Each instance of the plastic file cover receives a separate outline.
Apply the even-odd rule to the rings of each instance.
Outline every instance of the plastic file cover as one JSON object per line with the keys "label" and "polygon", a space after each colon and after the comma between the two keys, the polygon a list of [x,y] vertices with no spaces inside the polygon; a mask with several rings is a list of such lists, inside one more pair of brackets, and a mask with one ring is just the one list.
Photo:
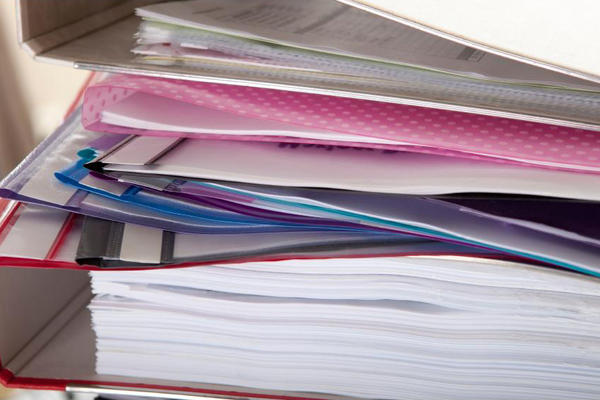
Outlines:
{"label": "plastic file cover", "polygon": [[36,203],[106,219],[160,227],[175,232],[217,232],[221,233],[236,232],[290,231],[308,229],[314,229],[310,226],[291,223],[280,223],[252,217],[247,217],[218,208],[207,206],[193,218],[185,216],[162,213],[132,204],[128,204],[92,193],[79,190],[75,187],[64,184],[54,177],[55,172],[71,167],[83,158],[101,154],[123,140],[123,136],[97,133],[86,131],[80,126],[79,119],[81,115],[78,110],[72,114],[59,129],[43,142],[10,174],[0,183],[0,193],[2,197]]}
{"label": "plastic file cover", "polygon": [[[294,231],[314,228],[304,224],[295,224],[291,226],[275,224],[270,219],[267,224],[255,225],[205,218],[192,219],[187,216],[179,216],[171,214],[159,214],[153,210],[129,204],[123,204],[112,199],[79,191],[75,188],[63,184],[53,177],[53,172],[72,165],[75,155],[83,148],[89,150],[90,143],[97,153],[114,144],[114,136],[89,133],[78,127],[75,113],[63,127],[48,139],[10,175],[3,181],[2,190],[4,196],[53,206],[83,213],[101,218],[152,226],[175,232],[204,233],[228,233],[278,231]],[[393,209],[391,215],[380,215],[375,225],[369,228],[386,228],[413,234],[461,243],[467,243],[528,257],[589,273],[596,273],[594,267],[597,251],[584,244],[579,243],[573,246],[561,239],[559,244],[555,239],[545,242],[546,234],[533,236],[534,244],[526,242],[521,237],[518,244],[498,243],[494,241],[481,240],[480,230],[487,231],[490,224],[497,226],[502,222],[487,221],[487,229],[477,224],[476,230],[468,232],[461,222],[459,231],[454,228],[444,228],[431,222],[422,221],[413,215],[398,216]],[[414,205],[432,207],[443,213],[445,209],[414,198]],[[491,230],[507,236],[504,229]],[[225,210],[215,207],[215,212],[223,214]],[[357,223],[351,218],[342,222]],[[323,226],[316,226],[317,230],[323,230]],[[536,245],[541,239],[543,246]],[[477,219],[472,215],[471,220]]]}
{"label": "plastic file cover", "polygon": [[[2,196],[59,207],[102,218],[159,227],[168,231],[198,233],[226,233],[280,231],[293,231],[298,229],[296,224],[292,227],[272,223],[260,224],[225,223],[225,221],[207,218],[191,219],[187,217],[163,214],[137,206],[119,203],[114,200],[81,191],[63,184],[53,177],[53,173],[72,165],[78,152],[91,146],[96,150],[87,153],[98,153],[116,143],[124,136],[98,134],[84,131],[77,123],[77,112],[58,131],[49,138],[9,176],[2,183]],[[382,228],[381,223],[392,229],[430,237],[472,244],[503,251],[509,251],[520,256],[530,257],[589,273],[596,273],[598,249],[582,243],[572,244],[560,237],[560,242],[544,233],[519,237],[510,234],[504,229],[489,229],[491,225],[502,227],[502,221],[486,221],[482,226],[476,216],[451,212],[456,216],[460,215],[460,222],[451,218],[445,221],[451,225],[443,227],[436,221],[426,221],[411,214],[424,205],[443,214],[446,207],[435,203],[423,202],[416,199],[410,204],[418,208],[406,208],[407,215],[399,215],[397,209],[378,209],[370,213],[379,216],[374,221],[377,228]],[[481,235],[487,232],[503,235],[510,243]],[[472,221],[475,225],[467,226],[463,221]],[[336,207],[346,207],[350,204],[340,203]],[[222,209],[215,208],[215,212],[224,213]],[[581,185],[583,189],[594,185]],[[433,213],[426,218],[435,218]],[[528,229],[520,226],[519,230]],[[307,225],[299,225],[304,229]]]}
{"label": "plastic file cover", "polygon": [[[285,188],[271,188],[255,190],[199,182],[193,190],[183,193],[176,189],[169,193],[156,190],[159,185],[170,186],[167,180],[159,177],[159,183],[152,183],[152,175],[147,179],[142,178],[140,182],[150,189],[144,189],[124,183],[100,179],[90,175],[81,174],[78,168],[59,172],[58,176],[64,181],[75,187],[128,204],[138,205],[168,215],[191,218],[196,218],[207,205],[223,210],[223,215],[234,214],[228,219],[243,218],[248,215],[263,218],[276,224],[292,222],[300,224],[313,224],[300,226],[317,230],[332,229],[384,229],[477,246],[525,257],[593,274],[597,273],[598,241],[580,234],[524,222],[516,223],[507,219],[500,219],[448,203],[425,198],[357,192],[306,190],[288,192]],[[193,151],[193,159],[208,161],[213,170],[218,159],[228,159],[211,148],[209,152]],[[137,145],[135,140],[127,142],[142,160],[145,156],[143,144]],[[264,163],[267,158],[244,151],[243,155]],[[162,161],[168,156],[163,154],[162,149],[151,146],[151,150],[160,152]],[[266,172],[255,174],[264,181],[269,176]],[[224,143],[229,155],[233,143]],[[215,197],[215,190],[219,192],[234,192],[231,196],[221,193]],[[119,150],[129,154],[127,147],[120,146]],[[109,153],[103,160],[118,157]],[[283,165],[267,161],[267,165]],[[240,154],[234,158],[242,163]],[[195,145],[203,141],[190,141]],[[368,174],[369,179],[377,174]]]}
{"label": "plastic file cover", "polygon": [[315,230],[319,231],[328,230],[365,230],[365,227],[349,222],[330,220],[324,218],[309,216],[295,215],[262,208],[256,208],[251,205],[205,196],[196,196],[192,199],[159,192],[152,188],[145,188],[122,183],[96,174],[92,174],[79,163],[61,171],[57,171],[55,175],[61,182],[81,190],[128,205],[137,206],[162,215],[194,219],[208,218],[214,221],[222,221],[224,225],[235,223],[246,224],[257,222],[274,225],[273,230]]}
{"label": "plastic file cover", "polygon": [[[247,215],[261,217],[276,223],[289,222],[314,225],[316,230],[337,229],[364,230],[383,229],[491,249],[554,264],[588,273],[597,273],[593,265],[597,262],[600,243],[597,239],[579,233],[528,222],[499,218],[465,207],[433,199],[408,196],[346,191],[260,187],[213,184],[209,182],[172,180],[165,177],[134,179],[118,177],[123,183],[98,178],[94,175],[88,175],[82,180],[76,180],[79,174],[76,170],[57,173],[60,179],[83,190],[170,214],[194,218],[208,204],[243,216]],[[574,208],[567,204],[562,210],[567,218]],[[130,182],[141,183],[142,188],[135,185],[129,186]],[[139,154],[143,146],[134,146]],[[588,209],[597,214],[597,207]],[[111,194],[117,191],[121,193],[118,197]],[[263,162],[265,157],[256,157]]]}
{"label": "plastic file cover", "polygon": [[[177,132],[192,137],[196,134],[204,134],[258,137],[267,136],[322,140],[345,141],[366,145],[377,143],[394,145],[403,143],[383,139],[361,136],[341,134],[331,131],[314,129],[263,119],[249,118],[218,110],[198,106],[154,95],[139,93],[135,93],[119,102],[103,109],[101,119],[102,123],[153,131],[158,130],[162,131]],[[160,114],[155,112],[161,110]]]}
{"label": "plastic file cover", "polygon": [[83,224],[76,260],[80,263],[107,268],[144,268],[166,266],[175,264],[193,265],[199,263],[236,262],[266,259],[340,258],[390,255],[403,256],[457,256],[508,259],[507,255],[470,247],[451,244],[398,233],[372,232],[337,232],[333,231],[260,233],[244,234],[187,234],[175,233],[138,225],[126,224],[89,217],[85,217]]}
{"label": "plastic file cover", "polygon": [[257,388],[301,391],[317,399],[321,393],[384,399],[402,397],[408,399],[438,398],[459,399],[595,399],[600,394],[597,382],[600,377],[599,328],[600,287],[594,279],[511,263],[495,264],[483,261],[416,258],[351,259],[347,260],[296,260],[190,269],[92,273],[92,287],[96,296],[90,305],[97,341],[96,372],[114,375],[209,382]]}
{"label": "plastic file cover", "polygon": [[[380,228],[460,243],[469,244],[534,259],[587,273],[596,274],[600,247],[598,240],[581,233],[525,220],[517,220],[487,213],[488,208],[494,210],[494,203],[486,207],[485,200],[478,210],[467,207],[433,198],[332,190],[279,188],[275,187],[194,181],[180,182],[172,186],[166,177],[155,180],[147,177],[140,179],[126,175],[120,179],[127,182],[134,182],[157,189],[166,189],[175,195],[182,195],[189,200],[196,198],[209,197],[228,201],[251,207],[306,217],[323,218],[357,224],[372,228]],[[562,209],[567,218],[573,208],[567,203]],[[590,209],[595,216],[597,208],[592,204]],[[574,214],[573,218],[581,218],[580,214]]]}
{"label": "plastic file cover", "polygon": [[546,196],[598,201],[600,197],[597,187],[600,182],[600,175],[554,170],[427,154],[355,147],[322,146],[264,142],[188,139],[176,142],[171,138],[137,136],[111,151],[97,157],[84,166],[102,173],[134,173],[141,176],[165,176],[196,179],[210,179],[234,182],[296,187],[328,188],[383,193],[430,195],[454,193],[499,193]]}
{"label": "plastic file cover", "polygon": [[78,245],[80,239],[82,218],[75,214],[53,208],[30,204],[11,202],[0,215],[0,266],[24,266],[54,268],[76,268],[75,258]]}
{"label": "plastic file cover", "polygon": [[[124,173],[113,173],[111,178],[96,174],[85,174],[81,172],[82,166],[57,172],[57,177],[68,184],[100,195],[164,212],[194,217],[208,204],[240,214],[267,218],[276,221],[293,222],[351,229],[361,227],[355,223],[361,219],[351,219],[345,223],[335,219],[341,216],[335,212],[335,206],[314,201],[315,190],[296,187],[282,187],[278,188],[260,185],[215,182],[193,179],[170,178],[166,176],[139,175]],[[486,218],[498,219],[506,224],[513,224],[575,240],[600,245],[600,238],[595,230],[600,207],[597,202],[550,198],[507,196],[486,195],[453,195],[428,197],[461,206],[460,211]],[[406,196],[401,195],[393,196],[373,193],[368,196],[374,202],[381,198],[397,199],[400,204]]]}
{"label": "plastic file cover", "polygon": [[[193,180],[170,179],[166,177],[142,176],[115,174],[114,178],[122,182],[101,179],[95,175],[84,175],[84,179],[78,180],[78,170],[57,173],[61,180],[80,189],[128,203],[135,204],[170,214],[194,218],[206,204],[227,210],[235,214],[256,216],[270,220],[274,223],[291,222],[314,225],[316,229],[354,229],[364,230],[383,229],[465,244],[475,245],[576,269],[589,273],[595,271],[591,266],[596,262],[600,241],[577,231],[572,231],[530,222],[498,217],[484,212],[429,198],[371,193],[246,185],[222,184]],[[582,218],[573,206],[576,202],[564,205],[561,209],[566,218],[574,211],[574,218]],[[591,203],[586,209],[597,214],[597,205]],[[480,208],[486,211],[486,203],[483,199]],[[134,146],[140,154],[142,147]],[[517,232],[521,234],[521,238],[514,236]],[[117,191],[122,194],[116,196],[112,195]],[[257,158],[264,161],[264,157]]]}
{"label": "plastic file cover", "polygon": [[[282,139],[271,136],[226,134],[214,132],[210,135],[188,132],[184,126],[177,127],[177,102],[183,102],[182,107],[187,110],[190,104],[201,108],[234,115],[235,119],[245,118],[260,119],[284,124],[297,131],[301,126],[309,131],[328,132],[332,135],[375,138],[389,142],[367,143],[359,141],[320,139],[319,144],[350,145],[475,158],[485,157],[490,160],[522,163],[544,167],[597,172],[600,166],[600,134],[591,131],[495,117],[364,100],[278,90],[131,76],[117,75],[86,90],[82,120],[88,129],[118,133],[154,135],[191,136],[205,138],[274,141],[290,141],[302,143],[315,143],[314,138],[298,137]],[[168,107],[160,107],[161,112],[150,115],[141,108],[131,107],[134,97],[156,103],[156,96],[168,99]],[[108,117],[119,115],[127,120],[124,126],[113,125],[103,122],[106,109]],[[140,121],[146,122],[149,129],[138,129]],[[122,101],[124,109],[117,107]]]}
{"label": "plastic file cover", "polygon": [[[428,198],[461,206],[460,211],[475,214],[481,217],[497,219],[507,224],[514,224],[568,238],[600,245],[600,236],[596,228],[600,217],[600,205],[596,202],[572,200],[556,198],[528,196],[508,196],[484,194],[462,194],[453,195],[428,196]],[[119,182],[152,189],[192,201],[197,199],[212,198],[277,212],[294,212],[301,213],[302,207],[311,208],[308,212],[317,214],[317,207],[327,207],[311,198],[316,191],[310,189],[281,187],[277,188],[263,185],[241,184],[223,182],[150,176],[141,176],[126,174],[114,174]],[[374,199],[391,196],[373,193],[369,197]],[[403,201],[404,195],[397,195],[398,202]]]}
{"label": "plastic file cover", "polygon": [[[320,205],[309,200],[314,191],[293,187],[283,187],[279,189],[267,186],[224,183],[215,185],[208,181],[147,175],[141,176],[124,173],[114,173],[109,177],[95,173],[90,174],[83,166],[77,165],[55,173],[58,179],[79,189],[122,202],[143,207],[161,213],[195,218],[206,213],[207,206],[213,214],[213,218],[222,218],[230,221],[243,220],[246,216],[269,219],[273,223],[299,223],[319,226],[323,229],[357,229],[361,226],[351,222],[343,222],[332,219],[330,214],[309,210],[310,216],[303,215],[302,205]],[[570,238],[600,243],[594,228],[599,205],[594,202],[551,198],[521,197],[510,196],[502,197],[456,195],[440,197],[464,206],[464,210],[483,215],[491,209],[491,214],[507,214],[504,222],[518,224]],[[552,217],[541,211],[550,207],[552,211]],[[375,199],[383,196],[373,192],[370,198]],[[397,195],[399,203],[404,199],[404,195]],[[287,200],[292,206],[283,203]],[[217,210],[223,210],[220,216]]]}
{"label": "plastic file cover", "polygon": [[[344,232],[290,232],[241,234],[180,234],[134,224],[128,224],[88,217],[44,206],[21,203],[12,203],[0,219],[0,266],[17,266],[46,268],[93,269],[97,267],[119,269],[143,269],[161,267],[184,267],[222,263],[258,261],[272,259],[316,259],[336,257],[345,258],[371,256],[451,256],[478,257],[501,260],[510,258],[505,255],[471,247],[450,244],[407,235],[386,233]],[[36,246],[31,246],[31,240],[35,240]]]}

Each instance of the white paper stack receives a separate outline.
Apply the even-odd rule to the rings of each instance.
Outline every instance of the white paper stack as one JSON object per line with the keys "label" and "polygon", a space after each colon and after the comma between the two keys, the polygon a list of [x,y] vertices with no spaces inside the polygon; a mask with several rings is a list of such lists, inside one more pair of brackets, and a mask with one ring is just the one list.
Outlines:
{"label": "white paper stack", "polygon": [[97,295],[90,306],[97,339],[97,373],[230,385],[266,389],[322,393],[373,398],[435,399],[596,399],[600,397],[600,286],[591,278],[547,268],[463,258],[435,260],[426,257],[374,258],[307,261],[295,260],[210,267],[140,271],[92,272],[93,291]]}

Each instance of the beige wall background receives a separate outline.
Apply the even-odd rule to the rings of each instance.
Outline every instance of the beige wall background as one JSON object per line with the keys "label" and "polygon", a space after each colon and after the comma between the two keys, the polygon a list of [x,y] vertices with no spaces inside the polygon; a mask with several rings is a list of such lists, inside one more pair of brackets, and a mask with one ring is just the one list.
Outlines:
{"label": "beige wall background", "polygon": [[[0,0],[0,177],[9,172],[31,149],[34,145],[48,135],[60,124],[65,113],[87,77],[89,72],[75,70],[68,68],[36,62],[18,46],[17,39],[15,0]],[[10,390],[0,387],[0,399],[21,400],[55,400],[68,399],[64,393],[56,392],[19,390]]]}
{"label": "beige wall background", "polygon": [[[0,177],[7,173],[31,150],[33,146],[47,136],[60,124],[65,113],[90,73],[69,68],[35,62],[18,44],[15,4],[15,0],[0,0]],[[70,398],[63,392],[16,390],[10,390],[0,386],[0,399],[13,400],[91,400],[96,396],[90,395],[78,395]]]}
{"label": "beige wall background", "polygon": [[[89,74],[85,71],[80,71],[69,68],[35,62],[17,43],[17,34],[15,0],[0,0],[0,177],[7,173],[30,151],[33,146],[49,134],[60,124],[65,113]],[[61,392],[18,390],[10,390],[0,386],[0,399],[21,400],[65,400],[73,398]],[[92,400],[95,396],[90,395],[77,395],[73,399],[82,400]]]}
{"label": "beige wall background", "polygon": [[60,123],[66,111],[88,75],[88,72],[65,67],[36,62],[24,51],[19,46],[17,42],[16,7],[14,0],[0,0],[0,170],[0,176],[7,173],[31,148],[35,144],[53,131]]}

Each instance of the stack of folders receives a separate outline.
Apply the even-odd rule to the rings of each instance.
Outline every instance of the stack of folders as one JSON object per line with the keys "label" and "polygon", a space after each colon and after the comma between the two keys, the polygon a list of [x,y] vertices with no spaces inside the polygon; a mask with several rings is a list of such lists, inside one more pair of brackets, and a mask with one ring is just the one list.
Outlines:
{"label": "stack of folders", "polygon": [[[94,297],[89,305],[96,337],[96,371],[100,374],[181,381],[303,393],[310,398],[331,395],[384,399],[600,399],[600,133],[588,130],[516,119],[329,95],[248,86],[129,75],[111,75],[86,89],[82,106],[1,183],[0,195],[13,201],[0,222],[0,255],[14,264],[90,269]],[[254,69],[261,75],[320,77],[325,84],[341,79],[414,89],[416,93],[519,107],[524,110],[554,110],[569,120],[600,113],[598,85],[466,48],[335,2],[295,1],[201,1],[162,3],[138,9],[142,20],[134,50],[142,63],[178,64]],[[373,37],[362,37],[356,27],[372,33]]]}

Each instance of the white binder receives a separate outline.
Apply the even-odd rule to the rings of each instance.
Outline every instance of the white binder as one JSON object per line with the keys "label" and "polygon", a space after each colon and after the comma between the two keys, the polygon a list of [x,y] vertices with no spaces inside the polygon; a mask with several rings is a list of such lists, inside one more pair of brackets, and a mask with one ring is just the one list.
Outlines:
{"label": "white binder", "polygon": [[[546,110],[479,100],[460,100],[451,95],[429,97],[415,94],[398,84],[385,87],[362,82],[358,85],[349,81],[324,82],[318,78],[302,78],[273,74],[256,74],[255,69],[223,68],[218,66],[150,65],[138,62],[131,50],[140,19],[132,14],[136,7],[158,2],[154,0],[97,0],[92,7],[89,2],[74,0],[47,1],[43,3],[32,0],[19,0],[20,38],[23,45],[37,60],[69,65],[75,68],[251,86],[365,99],[506,117],[600,131],[600,115],[576,115],[561,109]],[[598,27],[594,20],[599,5],[592,0],[578,0],[566,7],[555,1],[542,1],[520,2],[516,0],[486,2],[479,0],[462,0],[458,2],[429,1],[365,1],[343,0],[343,2],[429,33],[492,53],[585,80],[600,86],[600,53],[594,51],[594,38],[598,38]]]}

